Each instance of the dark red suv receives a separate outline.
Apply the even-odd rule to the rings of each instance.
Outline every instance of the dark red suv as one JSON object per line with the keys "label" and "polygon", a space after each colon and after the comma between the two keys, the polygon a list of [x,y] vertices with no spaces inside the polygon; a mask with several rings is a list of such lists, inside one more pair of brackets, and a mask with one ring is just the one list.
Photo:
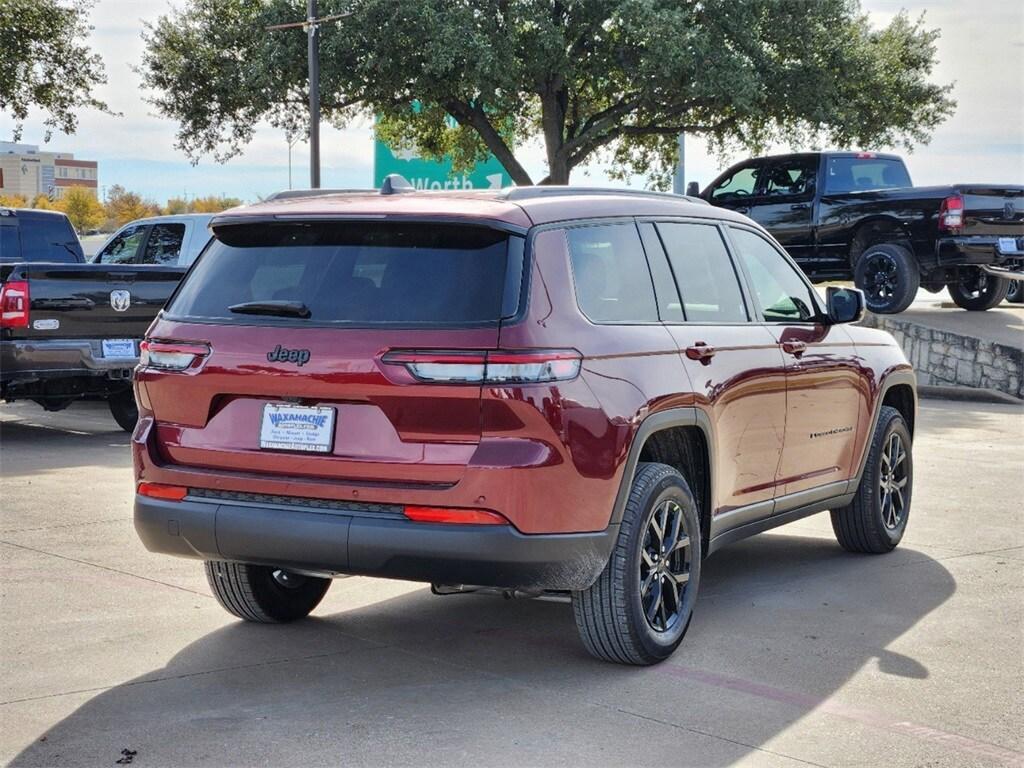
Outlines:
{"label": "dark red suv", "polygon": [[559,593],[571,599],[580,634],[591,653],[609,661],[646,665],[666,658],[679,644],[691,618],[704,557],[727,543],[826,509],[845,550],[880,553],[894,548],[905,530],[911,503],[911,444],[917,400],[913,372],[890,335],[846,323],[859,319],[864,302],[856,290],[830,288],[826,306],[775,240],[744,216],[679,196],[568,188],[526,188],[489,192],[413,192],[390,180],[382,193],[324,193],[279,199],[222,214],[211,223],[215,237],[149,331],[135,381],[140,418],[134,437],[137,532],[151,551],[204,560],[213,592],[228,611],[248,621],[282,622],[308,615],[337,574],[359,574],[431,582],[438,593],[493,586],[517,594]]}

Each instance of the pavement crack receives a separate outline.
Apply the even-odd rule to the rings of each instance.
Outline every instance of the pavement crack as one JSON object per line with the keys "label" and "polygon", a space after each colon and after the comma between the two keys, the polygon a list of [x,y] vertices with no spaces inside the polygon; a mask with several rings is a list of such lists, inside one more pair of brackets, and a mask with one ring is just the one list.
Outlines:
{"label": "pavement crack", "polygon": [[5,540],[0,540],[0,544],[23,550],[32,552],[96,568],[121,575],[127,576],[206,598],[213,599],[210,594],[194,590],[184,587],[108,566],[35,548]]}

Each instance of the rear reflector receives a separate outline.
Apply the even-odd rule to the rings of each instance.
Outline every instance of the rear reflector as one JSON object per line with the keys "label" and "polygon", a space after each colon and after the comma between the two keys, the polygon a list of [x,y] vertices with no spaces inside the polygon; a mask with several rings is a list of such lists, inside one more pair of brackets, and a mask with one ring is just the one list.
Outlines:
{"label": "rear reflector", "polygon": [[11,281],[0,286],[0,327],[7,328],[21,328],[28,327],[30,303],[29,285],[28,281]]}
{"label": "rear reflector", "polygon": [[140,367],[171,371],[183,371],[200,367],[202,363],[210,353],[210,347],[202,343],[147,339],[140,344]]}
{"label": "rear reflector", "polygon": [[505,525],[509,522],[499,514],[487,510],[413,506],[404,506],[404,516],[413,521],[420,522],[452,524]]}
{"label": "rear reflector", "polygon": [[137,493],[140,495],[163,500],[180,501],[184,499],[188,492],[186,487],[155,483],[142,482],[138,484]]}
{"label": "rear reflector", "polygon": [[502,385],[542,383],[573,379],[579,374],[582,356],[574,350],[483,351],[405,350],[392,350],[381,357],[384,364],[404,366],[416,380],[427,383],[484,384]]}

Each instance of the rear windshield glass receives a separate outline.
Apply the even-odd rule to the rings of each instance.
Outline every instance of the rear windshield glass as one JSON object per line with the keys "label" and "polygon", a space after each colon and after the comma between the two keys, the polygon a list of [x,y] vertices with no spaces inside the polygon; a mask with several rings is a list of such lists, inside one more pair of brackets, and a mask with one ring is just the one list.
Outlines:
{"label": "rear windshield glass", "polygon": [[[272,322],[378,324],[477,324],[497,321],[501,317],[510,235],[482,227],[416,223],[324,222],[307,224],[258,224],[225,226],[197,262],[167,308],[171,317],[224,319],[250,324],[267,320]],[[308,317],[261,315],[238,311],[239,306],[255,302],[297,303]]]}
{"label": "rear windshield glass", "polygon": [[5,245],[0,256],[6,261],[74,263],[83,261],[80,243],[67,218],[59,215],[22,212],[18,214],[21,247],[19,253],[14,247],[14,238],[9,235],[5,238]]}
{"label": "rear windshield glass", "polygon": [[828,158],[825,188],[826,193],[837,193],[907,187],[912,186],[909,175],[902,161],[898,159],[841,157]]}

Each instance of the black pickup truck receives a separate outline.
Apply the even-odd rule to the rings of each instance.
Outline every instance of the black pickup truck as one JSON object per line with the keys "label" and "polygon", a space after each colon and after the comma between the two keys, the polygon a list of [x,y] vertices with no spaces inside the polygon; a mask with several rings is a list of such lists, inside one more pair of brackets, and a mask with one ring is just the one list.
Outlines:
{"label": "black pickup truck", "polygon": [[750,159],[730,167],[699,194],[711,204],[735,210],[754,219],[772,233],[814,281],[851,279],[865,292],[868,308],[877,313],[898,313],[908,308],[920,286],[935,293],[946,286],[955,304],[969,310],[987,310],[1005,299],[1012,282],[1024,279],[1024,185],[961,184],[915,188],[900,156],[867,152],[813,152]]}
{"label": "black pickup truck", "polygon": [[86,264],[79,240],[66,216],[55,212],[0,208],[0,400],[9,401],[29,398],[48,410],[61,410],[78,398],[105,398],[118,425],[129,431],[134,428],[137,413],[130,386],[131,374],[138,361],[138,342],[183,275],[186,267],[128,264]]}

